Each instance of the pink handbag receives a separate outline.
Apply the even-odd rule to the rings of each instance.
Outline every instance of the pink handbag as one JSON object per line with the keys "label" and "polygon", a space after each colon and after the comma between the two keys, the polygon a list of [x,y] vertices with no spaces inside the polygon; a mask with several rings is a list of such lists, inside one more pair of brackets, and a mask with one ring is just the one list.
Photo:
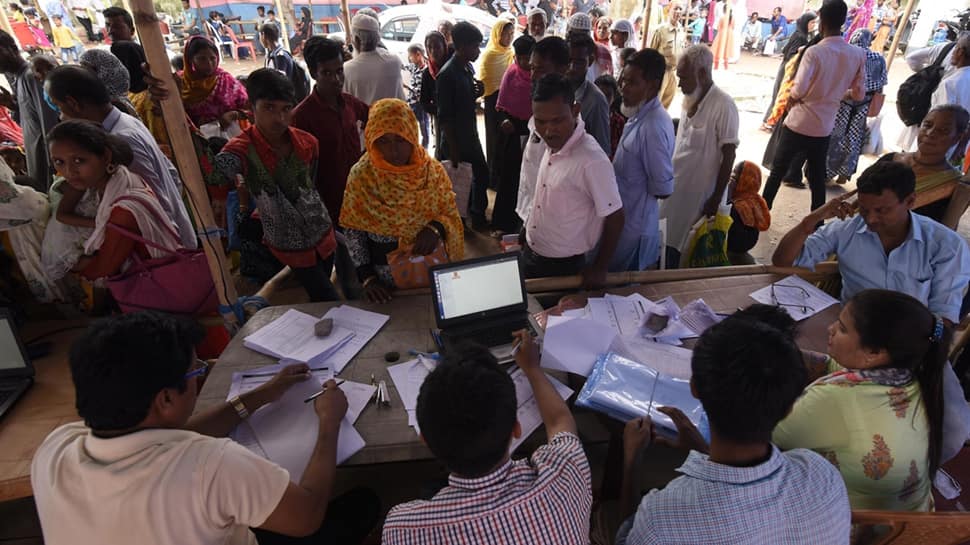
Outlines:
{"label": "pink handbag", "polygon": [[[131,264],[127,270],[106,280],[107,287],[124,314],[145,310],[153,310],[185,315],[202,315],[217,312],[218,301],[205,253],[201,250],[170,250],[116,225],[109,223],[108,227],[126,237],[168,254],[163,257],[143,260],[134,252],[131,257]],[[140,200],[130,196],[118,200]]]}

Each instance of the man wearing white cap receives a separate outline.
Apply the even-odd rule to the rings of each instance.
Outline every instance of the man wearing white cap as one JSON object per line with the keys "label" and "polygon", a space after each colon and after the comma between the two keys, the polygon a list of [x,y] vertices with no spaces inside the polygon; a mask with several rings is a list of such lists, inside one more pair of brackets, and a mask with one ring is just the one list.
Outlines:
{"label": "man wearing white cap", "polygon": [[669,107],[674,97],[677,87],[676,69],[678,60],[686,45],[686,32],[681,23],[684,10],[682,5],[678,2],[674,2],[669,7],[669,21],[661,25],[654,31],[649,48],[657,50],[665,57],[667,68],[660,94],[661,103],[665,109]]}
{"label": "man wearing white cap", "polygon": [[546,12],[541,7],[534,7],[527,12],[527,18],[526,33],[531,36],[537,41],[545,37],[548,24]]}
{"label": "man wearing white cap", "polygon": [[358,13],[353,17],[351,25],[352,38],[355,54],[352,60],[344,64],[345,83],[344,90],[367,104],[372,104],[380,99],[391,98],[405,99],[401,74],[402,66],[397,56],[385,50],[377,47],[380,41],[378,21],[372,17]]}
{"label": "man wearing white cap", "polygon": [[[596,54],[594,62],[588,67],[587,74],[587,78],[590,82],[594,82],[600,75],[613,73],[613,67],[612,56],[608,48],[602,44],[596,43]],[[581,34],[591,37],[592,21],[589,15],[585,13],[575,13],[568,20],[566,32],[567,42],[571,34]]]}

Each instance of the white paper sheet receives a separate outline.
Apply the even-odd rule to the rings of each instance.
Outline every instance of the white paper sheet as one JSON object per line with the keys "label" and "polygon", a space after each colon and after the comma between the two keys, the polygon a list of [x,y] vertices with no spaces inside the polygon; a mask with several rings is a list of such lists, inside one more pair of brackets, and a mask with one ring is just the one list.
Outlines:
{"label": "white paper sheet", "polygon": [[691,361],[692,351],[680,347],[654,341],[640,337],[617,337],[611,347],[612,351],[628,359],[642,363],[653,369],[671,377],[687,380],[691,378]]}
{"label": "white paper sheet", "polygon": [[[795,275],[791,275],[771,285],[758,290],[750,294],[751,298],[763,304],[779,306],[790,314],[797,322],[812,316],[831,306],[839,303],[839,301],[808,282]],[[774,286],[774,298],[772,294],[772,286]]]}
{"label": "white paper sheet", "polygon": [[566,371],[586,376],[590,373],[599,354],[607,352],[617,334],[613,327],[593,320],[583,319],[574,319],[547,329],[543,341],[541,364],[543,368]]}
{"label": "white paper sheet", "polygon": [[244,347],[278,358],[285,358],[308,363],[314,366],[328,358],[354,335],[354,331],[335,323],[330,335],[324,338],[315,336],[314,327],[319,318],[291,309],[278,318],[244,339]]}
{"label": "white paper sheet", "polygon": [[679,314],[678,319],[698,336],[711,327],[725,318],[719,315],[702,299],[696,299],[685,306]]}
{"label": "white paper sheet", "polygon": [[[510,452],[514,450],[534,432],[542,423],[542,418],[530,383],[522,370],[517,367],[510,375],[515,385],[518,406],[517,413],[517,419],[520,425],[522,433],[520,437],[511,443]],[[548,379],[562,399],[566,399],[573,394],[573,390],[547,374]]]}
{"label": "white paper sheet", "polygon": [[347,305],[343,305],[330,309],[323,317],[334,319],[334,325],[351,330],[355,334],[343,345],[327,357],[324,361],[335,369],[335,373],[340,373],[351,360],[377,333],[389,319],[389,315],[371,312]]}

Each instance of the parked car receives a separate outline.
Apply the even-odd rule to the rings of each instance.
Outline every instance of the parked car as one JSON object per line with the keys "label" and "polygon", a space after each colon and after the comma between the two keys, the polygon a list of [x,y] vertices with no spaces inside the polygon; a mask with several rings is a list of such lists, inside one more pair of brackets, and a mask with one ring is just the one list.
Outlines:
{"label": "parked car", "polygon": [[[493,26],[498,19],[487,12],[476,8],[462,5],[433,3],[396,6],[377,13],[381,27],[380,36],[387,49],[400,57],[403,64],[407,63],[407,47],[413,43],[424,44],[424,38],[429,32],[437,29],[439,23],[445,19],[454,22],[465,21],[477,26],[483,35],[482,48],[486,46]],[[344,39],[344,33],[334,33],[330,35]]]}

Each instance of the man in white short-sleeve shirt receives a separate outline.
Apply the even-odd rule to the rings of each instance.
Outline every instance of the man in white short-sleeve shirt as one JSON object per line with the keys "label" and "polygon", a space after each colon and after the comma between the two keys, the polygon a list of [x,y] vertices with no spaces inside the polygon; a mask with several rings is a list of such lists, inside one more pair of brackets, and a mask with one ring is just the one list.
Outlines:
{"label": "man in white short-sleeve shirt", "polygon": [[[200,326],[156,313],[134,313],[96,322],[71,349],[70,362],[78,412],[84,420],[54,429],[37,451],[31,467],[31,480],[45,541],[49,545],[174,544],[220,544],[252,541],[247,528],[254,527],[261,543],[285,543],[289,536],[307,536],[334,530],[332,525],[321,525],[326,514],[335,471],[336,444],[340,423],[348,407],[344,394],[329,381],[313,406],[319,417],[317,445],[299,484],[291,481],[288,471],[224,437],[249,413],[279,398],[294,383],[311,378],[306,364],[288,366],[264,385],[192,417],[199,382],[207,367],[194,356],[193,345],[203,337]],[[360,518],[375,521],[380,503],[358,506]],[[365,536],[370,527],[363,529],[356,543]]]}
{"label": "man in white short-sleeve shirt", "polygon": [[[611,163],[594,138],[585,131],[571,85],[563,75],[549,73],[537,82],[533,94],[533,120],[537,131],[548,148],[542,156],[531,210],[524,226],[526,237],[523,252],[525,274],[529,278],[583,274],[583,284],[588,287],[602,285],[610,261],[616,248],[624,223],[622,204]],[[585,255],[598,247],[594,260],[587,267]]]}

